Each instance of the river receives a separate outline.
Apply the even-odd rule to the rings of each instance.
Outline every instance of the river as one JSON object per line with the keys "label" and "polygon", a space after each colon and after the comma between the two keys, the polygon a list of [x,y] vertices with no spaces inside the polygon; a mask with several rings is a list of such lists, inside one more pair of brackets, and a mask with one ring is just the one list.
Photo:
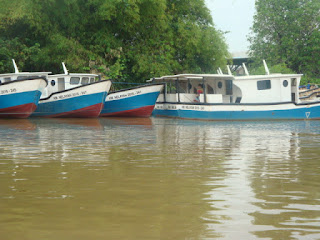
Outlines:
{"label": "river", "polygon": [[280,121],[210,122],[154,118],[45,119],[0,120],[0,240],[50,240],[149,239],[242,239],[320,239],[320,121]]}

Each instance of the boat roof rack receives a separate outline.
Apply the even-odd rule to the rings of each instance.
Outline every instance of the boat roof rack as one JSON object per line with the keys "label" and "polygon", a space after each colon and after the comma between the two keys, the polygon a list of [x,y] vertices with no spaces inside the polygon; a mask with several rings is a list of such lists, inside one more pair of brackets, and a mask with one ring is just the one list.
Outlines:
{"label": "boat roof rack", "polygon": [[210,78],[230,80],[230,78],[235,78],[231,75],[223,74],[179,74],[177,75],[171,75],[159,77],[157,78],[153,78],[156,80],[169,80],[169,79],[173,80],[177,79],[181,80],[198,79],[196,80],[205,79],[203,78],[208,79]]}

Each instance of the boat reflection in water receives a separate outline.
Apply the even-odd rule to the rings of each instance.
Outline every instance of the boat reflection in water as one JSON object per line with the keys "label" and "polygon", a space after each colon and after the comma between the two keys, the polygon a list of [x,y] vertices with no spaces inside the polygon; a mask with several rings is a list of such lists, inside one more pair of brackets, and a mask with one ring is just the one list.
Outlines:
{"label": "boat reflection in water", "polygon": [[9,128],[20,130],[35,130],[37,126],[28,119],[0,119],[0,128]]}
{"label": "boat reflection in water", "polygon": [[[36,131],[23,131],[13,128],[7,129],[0,125],[0,134],[10,133],[17,137],[0,139],[1,152],[0,179],[2,192],[0,202],[3,207],[0,217],[3,227],[0,232],[4,239],[22,239],[26,234],[34,239],[46,238],[53,239],[101,239],[106,236],[111,239],[291,239],[320,239],[319,225],[320,209],[318,190],[320,186],[319,163],[320,121],[228,122],[203,122],[158,118],[142,119],[104,118],[98,119],[101,127],[97,127],[87,119],[83,122],[63,122],[57,119],[35,119]],[[32,223],[40,228],[29,228]]]}
{"label": "boat reflection in water", "polygon": [[110,117],[108,118],[101,118],[101,122],[102,121],[104,125],[108,125],[112,124],[117,125],[121,125],[138,126],[143,126],[150,127],[152,126],[152,122],[151,118],[139,117],[130,117],[126,118],[122,117]]}
{"label": "boat reflection in water", "polygon": [[[319,196],[314,191],[316,186],[319,187],[320,175],[315,172],[314,167],[319,167],[318,157],[320,153],[319,149],[320,135],[320,122],[250,122],[214,123],[196,123],[192,121],[173,121],[169,124],[159,124],[160,120],[158,118],[158,142],[163,144],[163,151],[170,148],[169,152],[177,151],[174,156],[180,156],[181,166],[192,166],[194,175],[200,176],[200,172],[195,173],[196,165],[202,166],[201,170],[209,169],[209,180],[202,183],[211,188],[206,194],[206,200],[210,203],[211,209],[202,218],[207,224],[207,231],[221,234],[221,239],[306,239],[303,237],[309,236],[313,239],[320,239],[319,222],[320,217]],[[187,154],[194,155],[193,159],[187,158]]]}
{"label": "boat reflection in water", "polygon": [[56,121],[53,121],[54,123],[67,125],[80,126],[87,128],[102,129],[103,129],[103,127],[100,122],[100,119],[98,118],[87,118],[89,119],[83,118],[57,118]]}

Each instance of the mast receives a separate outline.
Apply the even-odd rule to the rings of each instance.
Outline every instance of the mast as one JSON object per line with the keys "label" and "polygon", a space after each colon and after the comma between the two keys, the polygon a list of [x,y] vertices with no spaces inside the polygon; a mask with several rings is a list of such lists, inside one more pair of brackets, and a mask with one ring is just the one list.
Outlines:
{"label": "mast", "polygon": [[68,75],[68,71],[66,67],[64,62],[62,62],[63,69],[65,74]]}
{"label": "mast", "polygon": [[246,75],[249,76],[249,73],[246,67],[245,63],[242,63],[242,65]]}
{"label": "mast", "polygon": [[19,71],[14,59],[12,59],[13,65],[14,65],[15,73],[19,73]]}
{"label": "mast", "polygon": [[230,66],[228,64],[227,67],[228,75],[232,75],[230,68]]}
{"label": "mast", "polygon": [[270,75],[270,73],[267,65],[265,60],[263,60],[263,62],[265,70],[266,75]]}

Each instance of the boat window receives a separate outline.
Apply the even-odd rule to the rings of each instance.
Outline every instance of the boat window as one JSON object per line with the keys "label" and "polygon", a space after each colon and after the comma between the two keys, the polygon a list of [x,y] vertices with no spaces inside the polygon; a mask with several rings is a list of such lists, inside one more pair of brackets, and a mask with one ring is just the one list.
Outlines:
{"label": "boat window", "polygon": [[288,86],[288,81],[286,80],[283,81],[283,86],[286,87]]}
{"label": "boat window", "polygon": [[55,86],[56,82],[55,84],[55,80],[52,80],[51,82],[51,86]]}
{"label": "boat window", "polygon": [[95,78],[91,77],[90,79],[90,83],[91,83],[95,82]]}
{"label": "boat window", "polygon": [[296,86],[296,78],[292,78],[291,81],[291,86]]}
{"label": "boat window", "polygon": [[71,85],[75,85],[79,84],[80,80],[80,78],[78,77],[71,77],[70,82]]}
{"label": "boat window", "polygon": [[175,81],[169,81],[168,86],[167,84],[167,89],[168,93],[177,93],[176,89],[176,85]]}
{"label": "boat window", "polygon": [[89,77],[82,77],[81,83],[82,85],[90,83],[89,82]]}
{"label": "boat window", "polygon": [[264,80],[260,81],[257,81],[257,89],[260,90],[264,90],[271,89],[271,81],[269,80]]}
{"label": "boat window", "polygon": [[207,93],[210,94],[214,94],[214,89],[209,85],[207,85]]}
{"label": "boat window", "polygon": [[187,93],[188,91],[188,83],[185,81],[179,81],[178,84],[179,82],[178,88],[178,92],[181,93]]}
{"label": "boat window", "polygon": [[4,77],[4,82],[8,82],[12,80],[11,79],[10,77],[6,77],[5,79]]}
{"label": "boat window", "polygon": [[219,81],[218,84],[218,88],[220,88],[221,89],[223,84],[221,84],[223,83]]}

